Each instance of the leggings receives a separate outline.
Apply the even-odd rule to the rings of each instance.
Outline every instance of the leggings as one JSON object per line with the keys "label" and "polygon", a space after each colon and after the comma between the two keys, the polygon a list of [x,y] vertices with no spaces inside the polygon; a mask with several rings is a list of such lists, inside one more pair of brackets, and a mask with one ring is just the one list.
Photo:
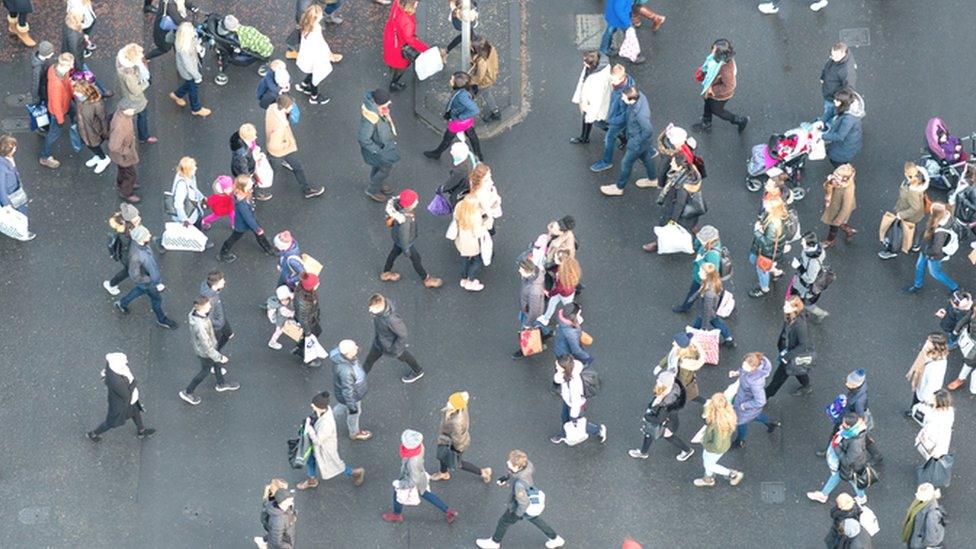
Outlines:
{"label": "leggings", "polygon": [[410,260],[416,272],[422,279],[426,279],[428,275],[422,264],[421,256],[414,246],[411,245],[407,250],[403,250],[395,242],[388,256],[384,265],[384,272],[388,272],[392,270],[395,261],[401,254],[407,256]]}
{"label": "leggings", "polygon": [[[132,417],[131,418],[137,427],[139,433],[146,430],[141,417],[141,410],[136,409]],[[114,427],[109,426],[107,420],[99,425],[94,431],[94,435],[101,435],[109,430]]]}
{"label": "leggings", "polygon": [[313,83],[313,75],[310,73],[305,76],[303,82],[304,84],[313,97],[318,95],[319,91],[318,90],[318,86]]}
{"label": "leggings", "polygon": [[105,160],[106,156],[101,144],[95,146],[86,146],[90,151],[101,160]]}
{"label": "leggings", "polygon": [[725,106],[728,100],[718,100],[710,98],[706,98],[704,101],[704,107],[702,119],[703,123],[707,124],[711,124],[712,118],[713,115],[732,123],[736,122],[737,116],[725,109]]}
{"label": "leggings", "polygon": [[[790,376],[786,371],[786,366],[781,362],[773,374],[772,379],[769,385],[765,390],[767,399],[775,395],[783,384]],[[810,384],[809,376],[805,374],[796,374],[795,376],[803,387],[808,387]]]}
{"label": "leggings", "polygon": [[123,281],[128,278],[128,266],[124,264],[121,270],[111,278],[109,282],[111,286],[116,287]]}
{"label": "leggings", "polygon": [[234,221],[234,211],[232,211],[228,214],[217,214],[213,213],[209,214],[202,219],[202,223],[208,225],[212,223],[216,220],[222,217],[228,217],[231,227],[233,227]]}
{"label": "leggings", "polygon": [[[473,126],[463,132],[470,143],[471,149],[479,160],[483,160],[483,157],[480,145],[480,141],[478,137],[474,126]],[[449,148],[453,141],[456,134],[448,129],[445,129],[441,142],[434,151],[435,153],[439,155]]]}
{"label": "leggings", "polygon": [[582,122],[582,127],[580,137],[581,141],[589,141],[590,136],[593,125],[593,123],[587,123],[586,120],[585,115],[583,115]]}

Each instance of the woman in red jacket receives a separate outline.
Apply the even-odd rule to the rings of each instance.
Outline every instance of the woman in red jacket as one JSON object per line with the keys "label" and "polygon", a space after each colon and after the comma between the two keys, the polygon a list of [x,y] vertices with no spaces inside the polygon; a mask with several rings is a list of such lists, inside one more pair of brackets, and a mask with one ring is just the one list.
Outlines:
{"label": "woman in red jacket", "polygon": [[405,88],[406,84],[400,81],[406,70],[412,62],[412,58],[405,57],[403,50],[405,46],[409,46],[419,54],[427,50],[429,46],[416,36],[416,23],[415,14],[419,0],[395,0],[392,4],[389,18],[384,28],[383,45],[384,62],[392,69],[392,79],[389,85],[390,91],[399,91]]}

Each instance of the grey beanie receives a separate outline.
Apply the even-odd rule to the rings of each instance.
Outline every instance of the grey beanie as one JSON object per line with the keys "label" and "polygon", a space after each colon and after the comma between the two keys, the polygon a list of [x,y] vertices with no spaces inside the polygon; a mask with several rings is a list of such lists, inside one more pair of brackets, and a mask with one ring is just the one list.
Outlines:
{"label": "grey beanie", "polygon": [[138,209],[134,206],[125,202],[120,205],[120,211],[122,219],[126,221],[131,221],[136,218],[140,216]]}
{"label": "grey beanie", "polygon": [[416,431],[408,429],[402,432],[401,443],[406,449],[413,449],[419,447],[423,441],[423,435]]}
{"label": "grey beanie", "polygon": [[53,45],[48,41],[41,41],[37,47],[37,52],[39,56],[46,58],[51,56],[55,53]]}
{"label": "grey beanie", "polygon": [[706,225],[701,228],[697,234],[697,238],[700,242],[705,243],[711,240],[719,238],[719,232],[714,226]]}
{"label": "grey beanie", "polygon": [[860,534],[861,526],[858,521],[852,518],[848,518],[844,520],[843,525],[844,535],[849,538],[853,538]]}
{"label": "grey beanie", "polygon": [[858,369],[849,373],[846,379],[846,384],[850,387],[860,387],[864,383],[866,375],[865,371],[862,369]]}

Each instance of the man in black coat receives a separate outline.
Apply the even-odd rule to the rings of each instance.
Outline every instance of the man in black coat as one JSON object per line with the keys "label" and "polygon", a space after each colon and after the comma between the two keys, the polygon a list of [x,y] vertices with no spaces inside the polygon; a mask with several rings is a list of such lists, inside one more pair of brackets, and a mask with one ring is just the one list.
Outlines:
{"label": "man in black coat", "polygon": [[830,56],[821,72],[820,79],[822,90],[822,96],[824,100],[824,109],[821,119],[828,126],[836,113],[833,101],[835,92],[847,87],[854,89],[856,82],[856,71],[857,67],[852,53],[844,42],[838,42],[831,49]]}
{"label": "man in black coat", "polygon": [[386,90],[380,88],[365,94],[361,110],[361,117],[357,137],[364,161],[371,167],[370,183],[364,194],[378,202],[384,202],[394,189],[385,184],[394,164],[400,159],[396,141],[396,129],[390,112],[391,98]]}
{"label": "man in black coat", "polygon": [[396,313],[393,302],[378,294],[373,294],[368,301],[368,309],[373,318],[375,334],[372,346],[364,362],[363,369],[368,374],[376,361],[384,354],[394,357],[411,367],[412,373],[400,378],[405,383],[412,383],[423,377],[424,372],[413,356],[407,349],[407,331],[404,323],[400,316]]}
{"label": "man in black coat", "polygon": [[136,435],[140,438],[146,438],[155,433],[155,429],[145,427],[141,417],[142,406],[139,397],[139,392],[132,374],[128,367],[126,354],[117,352],[106,354],[107,366],[102,372],[103,379],[108,389],[108,411],[105,421],[94,430],[86,433],[87,437],[94,442],[101,441],[101,434],[111,429],[122,425],[131,418],[138,430]]}

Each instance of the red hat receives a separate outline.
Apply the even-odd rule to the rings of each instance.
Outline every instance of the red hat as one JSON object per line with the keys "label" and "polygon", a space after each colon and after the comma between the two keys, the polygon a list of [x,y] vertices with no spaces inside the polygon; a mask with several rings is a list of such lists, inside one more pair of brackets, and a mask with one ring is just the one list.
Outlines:
{"label": "red hat", "polygon": [[319,284],[319,276],[315,274],[307,272],[303,272],[300,276],[300,283],[303,289],[307,291],[311,291],[315,289]]}
{"label": "red hat", "polygon": [[418,194],[414,190],[410,189],[404,189],[398,196],[400,206],[404,208],[408,208],[414,206],[418,202],[419,198]]}

